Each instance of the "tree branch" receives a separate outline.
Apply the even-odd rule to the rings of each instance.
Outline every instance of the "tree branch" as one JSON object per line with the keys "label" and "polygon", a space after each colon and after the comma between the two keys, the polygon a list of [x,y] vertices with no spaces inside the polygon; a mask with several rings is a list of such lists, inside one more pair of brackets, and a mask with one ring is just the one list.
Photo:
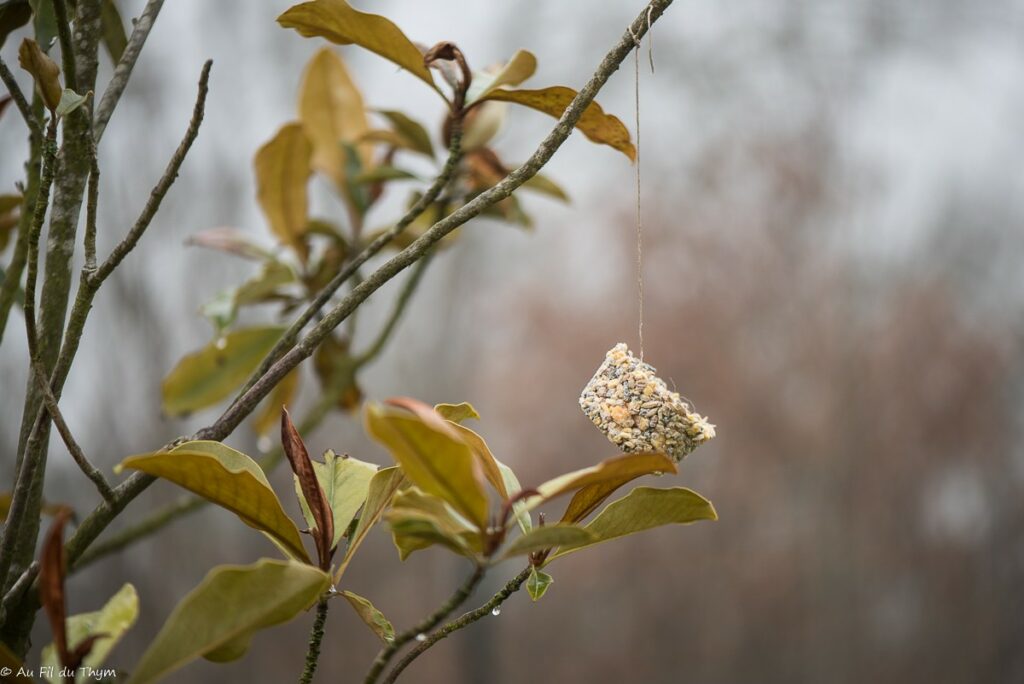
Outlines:
{"label": "tree branch", "polygon": [[410,629],[397,635],[394,640],[382,648],[373,662],[364,680],[364,684],[374,684],[394,655],[406,644],[430,631],[455,610],[465,601],[483,578],[486,568],[482,565],[478,565],[472,574],[439,609]]}
{"label": "tree branch", "polygon": [[19,600],[39,571],[39,561],[33,561],[25,571],[12,586],[10,590],[3,596],[2,603],[0,603],[0,624],[4,621],[9,607]]}
{"label": "tree branch", "polygon": [[392,228],[378,236],[355,257],[345,265],[335,277],[317,293],[314,299],[283,335],[252,374],[237,397],[236,402],[257,382],[284,353],[292,349],[303,329],[323,308],[339,288],[351,277],[356,274],[361,266],[397,237],[434,202],[449,182],[461,157],[461,144],[462,132],[460,127],[456,127],[452,135],[447,159],[441,171],[429,188],[399,220]]}
{"label": "tree branch", "polygon": [[34,362],[33,366],[38,383],[43,396],[43,401],[69,452],[82,471],[95,485],[103,498],[110,501],[114,495],[110,485],[100,471],[91,463],[75,440],[59,408],[58,402],[52,392],[44,370],[38,362]]}
{"label": "tree branch", "polygon": [[31,135],[35,136],[37,139],[42,137],[42,130],[15,78],[4,60],[0,57],[0,78],[3,82],[30,130]]}
{"label": "tree branch", "polygon": [[69,18],[64,0],[52,0],[56,21],[59,40],[61,47],[61,56],[65,87],[79,94],[84,95],[84,93],[78,93],[77,72],[74,49],[72,43]]}
{"label": "tree branch", "polygon": [[[602,61],[591,80],[584,86],[566,109],[556,125],[527,162],[496,185],[435,225],[408,247],[383,265],[365,281],[355,288],[309,333],[300,346],[293,349],[278,361],[212,425],[197,432],[193,439],[224,440],[284,375],[312,353],[318,343],[357,306],[384,283],[406,267],[423,256],[434,243],[490,206],[506,197],[540,170],[569,136],[575,124],[603,86],[651,26],[661,15],[673,0],[652,0],[644,9]],[[103,502],[95,508],[76,530],[66,546],[69,563],[73,563],[126,505],[148,487],[156,478],[142,473],[135,473],[115,488],[114,502]]]}
{"label": "tree branch", "polygon": [[521,587],[531,574],[531,568],[527,567],[511,580],[487,602],[481,606],[444,625],[440,630],[431,634],[423,641],[419,643],[404,656],[384,679],[382,684],[393,684],[403,670],[407,667],[416,659],[440,640],[490,614]]}
{"label": "tree branch", "polygon": [[93,126],[93,137],[98,144],[104,133],[107,124],[117,106],[130,78],[133,69],[165,0],[149,0],[142,13],[134,22],[134,28],[110,81],[95,112]]}

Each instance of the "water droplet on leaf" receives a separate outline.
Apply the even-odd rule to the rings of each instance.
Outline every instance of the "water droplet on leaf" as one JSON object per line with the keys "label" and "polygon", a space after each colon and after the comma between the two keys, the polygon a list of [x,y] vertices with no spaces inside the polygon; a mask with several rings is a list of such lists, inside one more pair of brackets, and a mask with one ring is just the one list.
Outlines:
{"label": "water droplet on leaf", "polygon": [[492,609],[491,614],[494,616],[499,616],[501,612],[501,610],[500,606],[497,606]]}

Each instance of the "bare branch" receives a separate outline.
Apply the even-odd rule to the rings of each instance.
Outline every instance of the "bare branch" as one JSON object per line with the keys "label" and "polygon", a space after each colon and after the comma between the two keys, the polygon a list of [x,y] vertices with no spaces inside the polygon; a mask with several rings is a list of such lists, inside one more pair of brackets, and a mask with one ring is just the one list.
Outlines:
{"label": "bare branch", "polygon": [[[475,609],[446,624],[439,630],[431,634],[423,641],[419,643],[402,658],[385,678],[381,684],[393,684],[401,672],[423,653],[439,641],[445,638],[454,632],[465,627],[490,614],[514,593],[519,590],[521,586],[530,576],[531,568],[527,567],[510,581],[486,603]],[[375,681],[368,678],[364,684],[369,684]]]}
{"label": "bare branch", "polygon": [[106,126],[118,103],[127,85],[133,69],[165,0],[149,0],[142,13],[134,22],[134,28],[110,81],[95,112],[93,127],[93,135],[97,145],[103,136]]}
{"label": "bare branch", "polygon": [[32,112],[32,110],[12,73],[2,58],[0,58],[0,80],[2,80],[30,130],[31,134],[37,138],[42,138],[42,132],[39,124]]}
{"label": "bare branch", "polygon": [[104,499],[111,501],[113,497],[113,492],[110,485],[100,471],[91,463],[75,440],[59,408],[58,402],[51,390],[45,371],[38,361],[34,361],[33,366],[44,403],[70,454],[84,474],[93,482]]}
{"label": "bare branch", "polygon": [[482,579],[485,573],[485,567],[478,564],[473,573],[439,609],[410,629],[395,636],[393,640],[383,647],[373,662],[364,680],[364,684],[374,684],[392,658],[404,645],[417,638],[428,633],[465,602]]}
{"label": "bare branch", "polygon": [[0,623],[3,622],[9,607],[19,600],[39,572],[39,561],[33,561],[11,587],[9,591],[3,596],[2,603],[0,603]]}
{"label": "bare branch", "polygon": [[61,50],[62,67],[64,72],[64,86],[78,93],[77,71],[68,15],[64,0],[52,0],[53,4]]}
{"label": "bare branch", "polygon": [[197,137],[203,119],[208,88],[209,75],[213,60],[207,60],[202,69],[199,81],[198,96],[194,106],[192,117],[186,133],[157,184],[151,192],[150,196],[141,214],[127,235],[112,251],[110,255],[97,269],[95,275],[88,278],[96,288],[121,262],[134,248],[152,221],[164,197],[176,179],[181,166],[190,148]]}

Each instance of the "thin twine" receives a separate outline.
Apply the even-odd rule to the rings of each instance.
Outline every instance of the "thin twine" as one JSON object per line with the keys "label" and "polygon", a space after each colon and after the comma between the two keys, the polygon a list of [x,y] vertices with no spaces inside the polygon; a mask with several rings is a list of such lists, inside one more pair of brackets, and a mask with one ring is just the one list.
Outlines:
{"label": "thin twine", "polygon": [[[636,262],[638,305],[638,330],[639,352],[640,362],[644,363],[644,339],[643,335],[644,317],[643,243],[641,163],[640,88],[640,57],[641,39],[629,28],[636,46],[634,54],[634,83],[636,146],[635,178],[636,222]],[[652,75],[654,72],[652,21],[651,10],[648,10],[648,56]]]}

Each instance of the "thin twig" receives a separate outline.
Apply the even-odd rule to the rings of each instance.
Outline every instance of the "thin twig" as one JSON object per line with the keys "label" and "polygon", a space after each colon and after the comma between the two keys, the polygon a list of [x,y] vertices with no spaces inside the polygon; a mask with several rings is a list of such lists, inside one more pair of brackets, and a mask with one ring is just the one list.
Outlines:
{"label": "thin twig", "polygon": [[78,93],[77,71],[68,15],[64,0],[52,0],[61,50],[61,56],[65,87]]}
{"label": "thin twig", "polygon": [[30,359],[37,360],[37,337],[35,307],[39,260],[39,244],[42,228],[49,205],[50,191],[53,181],[57,147],[56,141],[57,131],[57,118],[51,115],[43,145],[43,155],[40,190],[37,196],[29,233],[24,309],[25,321]]}
{"label": "thin twig", "polygon": [[431,634],[423,641],[419,643],[401,659],[383,680],[381,684],[394,684],[401,672],[423,653],[440,640],[490,614],[521,587],[531,574],[531,568],[527,567],[509,582],[487,602],[481,606],[444,625],[441,629]]}
{"label": "thin twig", "polygon": [[[373,274],[346,296],[297,347],[272,366],[265,375],[213,424],[197,432],[192,438],[218,440],[225,439],[287,373],[312,353],[318,343],[357,306],[388,280],[424,255],[434,243],[487,208],[507,197],[517,188],[538,172],[570,135],[573,127],[610,77],[618,68],[634,45],[632,33],[642,37],[650,25],[661,16],[673,0],[653,0],[604,58],[591,79],[580,91],[563,113],[555,127],[541,143],[528,162],[493,187],[435,225],[408,247],[383,265]],[[123,508],[155,481],[154,477],[136,472],[115,488],[114,503],[103,501],[84,519],[66,545],[68,563],[73,563],[110,523]]]}
{"label": "thin twig", "polygon": [[29,128],[32,135],[38,138],[42,138],[42,130],[15,78],[4,60],[0,57],[0,80],[2,80],[26,123]]}
{"label": "thin twig", "polygon": [[405,283],[395,303],[390,316],[372,344],[362,353],[356,357],[355,364],[357,368],[365,365],[378,356],[383,350],[395,329],[402,315],[418,286],[427,267],[431,261],[433,254],[428,254],[416,264]]}
{"label": "thin twig", "polygon": [[84,245],[85,259],[84,270],[89,273],[95,273],[97,267],[96,258],[97,220],[99,183],[100,169],[99,169],[97,149],[94,140],[90,146],[90,172],[87,189],[86,225],[85,230]]}
{"label": "thin twig", "polygon": [[247,381],[236,400],[240,399],[271,367],[284,353],[292,349],[303,329],[323,308],[339,288],[358,271],[361,266],[391,242],[431,206],[449,182],[461,157],[461,128],[457,127],[453,132],[446,161],[441,171],[427,190],[391,228],[377,237],[341,269],[331,281],[318,292],[315,298],[282,336]]}
{"label": "thin twig", "polygon": [[97,269],[95,275],[89,279],[97,286],[112,273],[121,262],[134,248],[152,221],[164,197],[176,179],[179,170],[190,148],[197,137],[203,119],[208,88],[209,75],[213,60],[207,60],[202,69],[199,81],[199,92],[195,103],[191,120],[185,135],[172,157],[164,173],[152,191],[143,211],[125,238],[114,248],[109,256]]}
{"label": "thin twig", "polygon": [[37,379],[44,403],[70,454],[84,474],[93,482],[104,499],[111,501],[113,497],[113,490],[102,473],[92,464],[74,438],[59,408],[58,402],[52,392],[44,370],[38,360],[33,360],[33,366],[34,374]]}
{"label": "thin twig", "polygon": [[304,668],[298,684],[311,684],[318,664],[321,644],[324,634],[324,627],[330,602],[325,598],[321,598],[317,605],[316,617],[310,635]]}
{"label": "thin twig", "polygon": [[2,602],[0,602],[0,623],[3,623],[8,609],[12,605],[19,600],[38,573],[39,569],[39,561],[33,561],[29,566],[15,582],[10,589],[3,597]]}
{"label": "thin twig", "polygon": [[133,69],[163,4],[164,0],[149,0],[140,16],[135,20],[133,31],[115,68],[114,73],[96,109],[93,126],[94,139],[98,144],[104,133],[106,126],[118,103],[127,85]]}
{"label": "thin twig", "polygon": [[412,640],[419,638],[432,630],[460,606],[469,596],[483,578],[485,571],[484,566],[478,565],[472,574],[439,609],[410,629],[397,635],[395,639],[382,648],[373,662],[364,680],[364,684],[374,684],[397,651]]}

